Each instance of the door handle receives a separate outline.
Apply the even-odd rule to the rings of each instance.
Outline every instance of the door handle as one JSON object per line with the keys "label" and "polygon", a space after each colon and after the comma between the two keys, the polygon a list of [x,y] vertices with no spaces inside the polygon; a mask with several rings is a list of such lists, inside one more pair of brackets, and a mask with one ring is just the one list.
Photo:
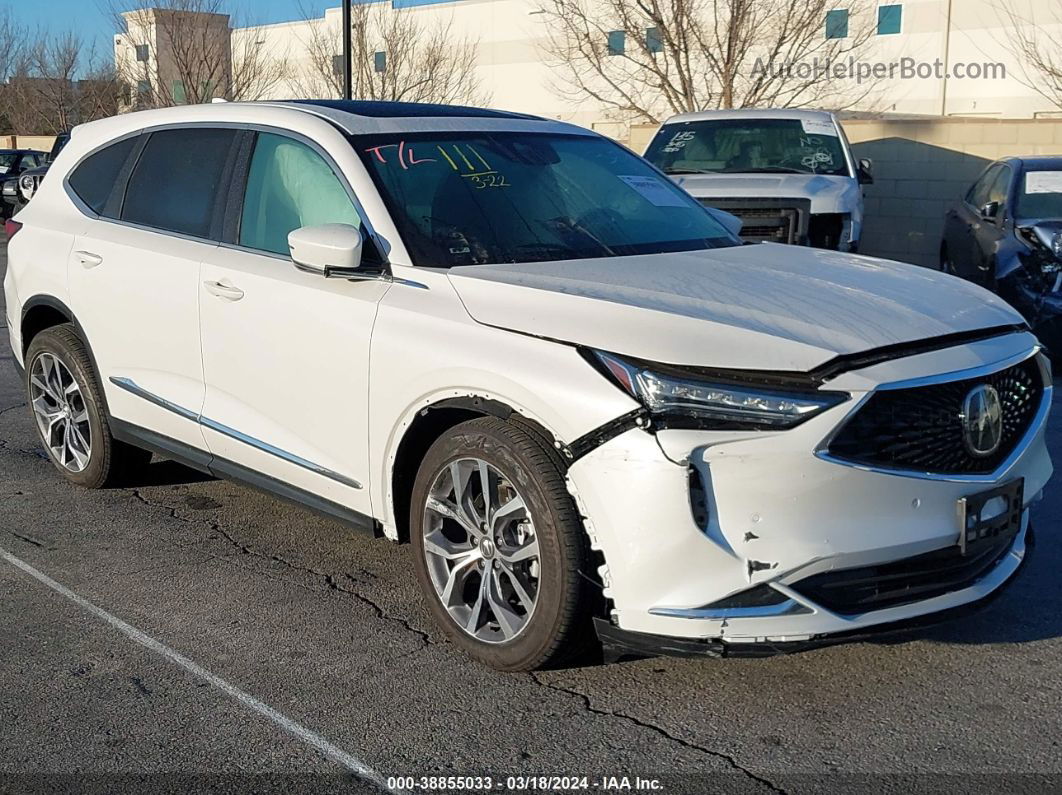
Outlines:
{"label": "door handle", "polygon": [[87,269],[91,269],[103,263],[103,259],[102,256],[86,251],[80,250],[75,252],[75,256],[80,264]]}
{"label": "door handle", "polygon": [[231,301],[236,301],[241,299],[245,296],[245,292],[229,283],[222,281],[204,281],[204,285],[208,292],[218,297]]}

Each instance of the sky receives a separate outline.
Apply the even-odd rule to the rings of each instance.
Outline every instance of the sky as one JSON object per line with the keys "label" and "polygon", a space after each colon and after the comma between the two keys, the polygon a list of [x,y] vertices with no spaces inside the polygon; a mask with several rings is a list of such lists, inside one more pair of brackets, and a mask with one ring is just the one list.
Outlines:
{"label": "sky", "polygon": [[[98,52],[109,52],[113,49],[112,38],[114,32],[111,21],[101,8],[108,6],[110,0],[37,0],[12,2],[0,0],[0,6],[7,5],[17,22],[31,29],[42,27],[57,33],[71,31],[81,34],[87,41],[96,45]],[[238,10],[238,21],[243,24],[264,24],[303,18],[303,7],[309,13],[319,17],[327,7],[339,7],[341,0],[238,0],[229,5]]]}

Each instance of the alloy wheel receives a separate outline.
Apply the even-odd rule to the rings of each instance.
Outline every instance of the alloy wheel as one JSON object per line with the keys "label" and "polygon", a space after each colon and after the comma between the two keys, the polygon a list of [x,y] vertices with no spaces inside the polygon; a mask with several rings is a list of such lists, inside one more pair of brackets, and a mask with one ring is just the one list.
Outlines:
{"label": "alloy wheel", "polygon": [[541,570],[538,539],[527,504],[510,479],[492,465],[478,458],[463,458],[451,462],[437,474],[429,491],[424,510],[423,547],[428,570],[437,596],[453,621],[467,634],[485,643],[504,643],[512,640],[526,628],[537,603]]}
{"label": "alloy wheel", "polygon": [[68,367],[54,354],[43,351],[32,363],[30,374],[30,399],[42,440],[61,466],[74,473],[82,472],[88,466],[91,456],[91,431],[88,412],[82,390]]}

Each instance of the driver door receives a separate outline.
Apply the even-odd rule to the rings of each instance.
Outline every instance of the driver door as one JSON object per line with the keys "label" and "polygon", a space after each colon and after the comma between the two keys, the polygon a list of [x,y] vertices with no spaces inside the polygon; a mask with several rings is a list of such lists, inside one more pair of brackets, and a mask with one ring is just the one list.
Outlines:
{"label": "driver door", "polygon": [[958,206],[947,214],[945,221],[945,242],[957,275],[967,279],[976,279],[978,256],[975,243],[975,233],[983,222],[979,210],[988,200],[988,193],[1002,166],[993,165],[983,173]]}
{"label": "driver door", "polygon": [[367,417],[369,344],[378,304],[390,283],[381,277],[362,280],[327,279],[295,268],[288,253],[287,234],[297,228],[327,223],[361,224],[348,184],[325,152],[301,139],[265,132],[255,134],[240,222],[232,243],[213,250],[202,264],[199,298],[206,394],[202,420],[206,442],[222,468],[234,465],[365,515],[370,515]]}
{"label": "driver door", "polygon": [[998,211],[995,219],[982,219],[978,213],[978,223],[973,226],[973,261],[975,268],[971,278],[980,284],[993,289],[995,282],[995,270],[996,252],[1003,236],[1007,217],[1011,210],[1009,200],[1012,169],[1008,166],[1002,166],[990,185],[985,203],[998,203]]}

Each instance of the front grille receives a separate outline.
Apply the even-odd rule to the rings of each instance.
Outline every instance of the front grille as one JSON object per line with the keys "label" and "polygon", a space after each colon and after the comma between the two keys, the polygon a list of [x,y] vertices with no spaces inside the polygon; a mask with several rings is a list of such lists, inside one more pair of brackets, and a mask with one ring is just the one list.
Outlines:
{"label": "front grille", "polygon": [[1014,543],[1015,536],[1012,532],[1004,538],[996,539],[963,555],[957,545],[892,563],[844,570],[824,572],[793,584],[792,588],[809,599],[836,613],[851,615],[917,602],[967,588],[975,584],[993,569],[1006,555]]}
{"label": "front grille", "polygon": [[[846,423],[828,446],[827,452],[836,458],[862,465],[937,474],[983,474],[995,471],[1012,452],[1027,432],[1040,406],[1044,393],[1044,381],[1037,361],[1035,357],[989,376],[905,389],[883,390],[875,393]],[[971,454],[964,443],[963,402],[973,388],[988,383],[999,393],[1002,410],[1003,429],[999,447],[994,453],[981,457]]]}
{"label": "front grille", "polygon": [[746,197],[742,198],[703,198],[699,200],[704,204],[730,213],[742,219],[741,239],[747,242],[773,242],[791,244],[806,242],[810,212],[810,201],[798,199]]}

